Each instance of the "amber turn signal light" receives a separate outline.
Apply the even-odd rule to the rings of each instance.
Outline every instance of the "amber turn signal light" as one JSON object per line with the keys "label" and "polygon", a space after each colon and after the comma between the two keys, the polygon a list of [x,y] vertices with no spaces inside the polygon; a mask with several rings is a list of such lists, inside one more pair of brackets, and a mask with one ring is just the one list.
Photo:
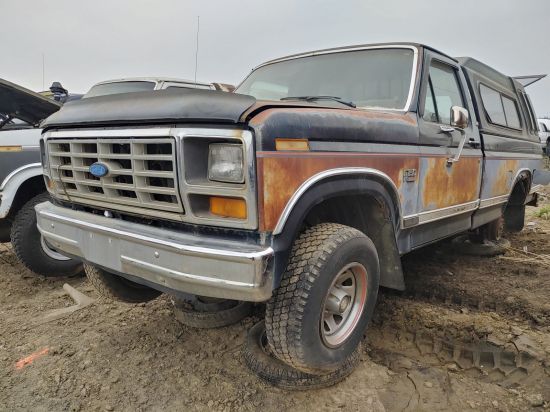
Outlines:
{"label": "amber turn signal light", "polygon": [[308,139],[294,139],[280,138],[276,138],[275,141],[277,151],[309,151],[309,144]]}
{"label": "amber turn signal light", "polygon": [[237,198],[221,197],[210,197],[210,212],[214,215],[225,217],[241,219],[246,219],[247,215],[246,201],[242,199]]}

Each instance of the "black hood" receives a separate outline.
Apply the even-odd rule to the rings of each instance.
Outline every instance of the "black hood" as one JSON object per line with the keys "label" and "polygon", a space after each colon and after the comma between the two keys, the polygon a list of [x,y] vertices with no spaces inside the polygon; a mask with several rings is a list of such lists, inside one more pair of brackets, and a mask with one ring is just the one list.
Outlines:
{"label": "black hood", "polygon": [[33,125],[38,125],[44,119],[60,109],[61,104],[23,87],[0,78],[0,114],[6,116],[15,117]]}
{"label": "black hood", "polygon": [[66,103],[61,110],[48,118],[42,126],[46,129],[59,127],[80,126],[98,126],[121,125],[152,123],[200,122],[219,123],[237,123],[243,112],[255,103],[256,99],[251,96],[218,91],[176,88],[166,90],[139,92],[93,97],[73,102]]}

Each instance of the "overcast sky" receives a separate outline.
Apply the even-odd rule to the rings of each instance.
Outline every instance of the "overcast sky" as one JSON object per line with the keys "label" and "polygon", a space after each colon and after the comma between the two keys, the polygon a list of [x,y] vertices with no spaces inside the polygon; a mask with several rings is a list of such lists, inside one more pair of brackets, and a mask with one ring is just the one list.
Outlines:
{"label": "overcast sky", "polygon": [[[96,82],[113,78],[140,76],[162,76],[194,78],[197,16],[201,15],[197,80],[237,83],[256,65],[266,60],[293,53],[337,46],[378,42],[411,41],[425,43],[454,56],[470,55],[509,75],[550,73],[550,0],[376,0],[281,0],[265,2],[257,0],[205,0],[197,1],[175,0],[89,0],[0,0],[2,19],[0,26],[1,51],[0,60],[0,77],[35,90],[42,90],[42,55],[45,55],[45,87],[58,80],[72,92],[85,92]],[[550,115],[550,77],[528,88],[538,115]]]}

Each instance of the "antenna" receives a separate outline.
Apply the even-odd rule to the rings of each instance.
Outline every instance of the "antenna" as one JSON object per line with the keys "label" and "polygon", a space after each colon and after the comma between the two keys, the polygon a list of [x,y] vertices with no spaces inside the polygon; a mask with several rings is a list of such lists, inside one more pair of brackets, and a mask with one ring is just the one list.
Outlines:
{"label": "antenna", "polygon": [[42,90],[45,90],[45,55],[46,54],[42,53]]}
{"label": "antenna", "polygon": [[194,78],[195,84],[197,81],[197,74],[198,60],[199,44],[199,40],[200,20],[200,16],[197,16],[197,25],[196,44],[195,63],[195,74]]}

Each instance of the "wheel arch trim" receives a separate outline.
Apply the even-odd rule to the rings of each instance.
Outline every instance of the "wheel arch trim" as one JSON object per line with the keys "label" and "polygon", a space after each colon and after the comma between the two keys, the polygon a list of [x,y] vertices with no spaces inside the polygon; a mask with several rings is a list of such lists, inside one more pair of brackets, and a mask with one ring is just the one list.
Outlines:
{"label": "wheel arch trim", "polygon": [[31,178],[37,177],[43,175],[42,165],[39,163],[32,163],[20,167],[12,172],[5,178],[0,187],[0,192],[2,195],[2,201],[0,204],[0,219],[5,217],[9,214],[11,207],[21,185]]}
{"label": "wheel arch trim", "polygon": [[510,199],[514,190],[519,183],[527,179],[526,196],[528,196],[531,191],[531,187],[533,186],[533,170],[528,168],[520,168],[516,173],[511,183],[510,190],[508,194],[508,199]]}
{"label": "wheel arch trim", "polygon": [[371,177],[380,182],[389,189],[388,192],[395,202],[398,210],[400,227],[402,226],[402,212],[398,189],[395,184],[388,175],[381,171],[376,169],[359,167],[347,167],[345,168],[336,168],[323,171],[314,175],[301,184],[299,188],[294,193],[286,204],[273,231],[273,235],[281,234],[292,212],[304,194],[318,183],[333,177],[344,176],[350,176],[354,175]]}

